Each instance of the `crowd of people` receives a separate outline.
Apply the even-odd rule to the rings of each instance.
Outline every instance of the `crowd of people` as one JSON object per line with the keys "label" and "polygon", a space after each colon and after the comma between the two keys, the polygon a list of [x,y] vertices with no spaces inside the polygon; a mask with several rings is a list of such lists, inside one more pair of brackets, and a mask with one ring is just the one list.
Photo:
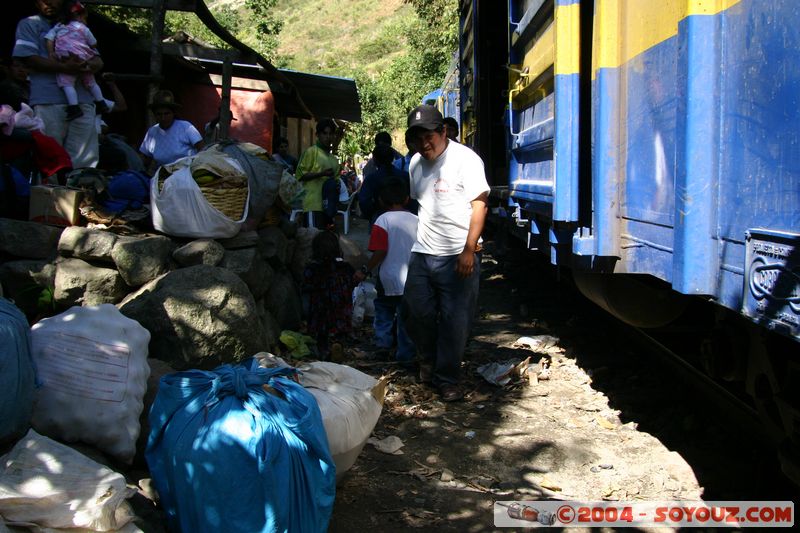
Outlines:
{"label": "crowd of people", "polygon": [[[480,156],[457,142],[458,122],[444,118],[434,106],[423,105],[412,110],[408,117],[405,138],[409,152],[404,156],[391,147],[391,136],[384,132],[377,134],[372,157],[364,168],[363,182],[358,191],[359,208],[362,216],[370,221],[369,260],[358,272],[343,262],[336,240],[329,230],[321,231],[313,241],[314,261],[306,273],[310,320],[308,329],[316,339],[323,357],[329,356],[329,346],[340,346],[351,333],[352,292],[355,285],[375,273],[376,290],[373,343],[383,355],[391,354],[400,365],[419,374],[419,379],[437,389],[443,402],[463,399],[460,370],[477,303],[480,273],[481,235],[486,217],[489,188]],[[329,124],[321,122],[317,130],[319,142],[302,156],[297,172],[304,181],[329,179],[336,174],[329,143],[334,133]],[[305,206],[325,228],[324,199],[316,194]],[[324,184],[316,188],[324,198]]]}

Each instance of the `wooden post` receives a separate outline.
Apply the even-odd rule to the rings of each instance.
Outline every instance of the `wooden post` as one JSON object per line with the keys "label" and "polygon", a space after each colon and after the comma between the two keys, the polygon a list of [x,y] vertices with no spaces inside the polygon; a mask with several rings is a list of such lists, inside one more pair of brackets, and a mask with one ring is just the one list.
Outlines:
{"label": "wooden post", "polygon": [[223,60],[222,79],[221,98],[219,114],[219,140],[229,140],[230,127],[232,116],[230,105],[233,65],[232,59],[228,56]]}
{"label": "wooden post", "polygon": [[[162,74],[162,46],[166,6],[165,0],[153,0],[152,9],[152,30],[150,60],[150,75],[155,79],[160,79]],[[151,103],[154,95],[160,88],[157,82],[148,83],[147,104]],[[155,123],[155,117],[148,106],[147,119],[147,123],[151,124]]]}

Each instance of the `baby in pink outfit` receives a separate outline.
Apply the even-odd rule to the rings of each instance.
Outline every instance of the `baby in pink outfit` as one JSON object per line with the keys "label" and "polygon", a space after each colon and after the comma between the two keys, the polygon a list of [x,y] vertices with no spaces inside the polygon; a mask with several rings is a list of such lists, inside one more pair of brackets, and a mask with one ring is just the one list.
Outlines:
{"label": "baby in pink outfit", "polygon": [[[76,1],[68,9],[69,23],[57,23],[45,36],[50,57],[54,59],[64,59],[74,56],[87,61],[98,55],[96,48],[97,42],[94,36],[86,24],[87,16],[86,8],[80,3]],[[75,84],[78,77],[86,88],[91,94],[95,102],[96,112],[100,114],[108,112],[108,107],[105,102],[100,88],[91,72],[86,72],[77,76],[73,74],[60,73],[56,75],[58,85],[64,92],[68,103],[67,110],[67,121],[73,120],[83,115],[79,105]]]}

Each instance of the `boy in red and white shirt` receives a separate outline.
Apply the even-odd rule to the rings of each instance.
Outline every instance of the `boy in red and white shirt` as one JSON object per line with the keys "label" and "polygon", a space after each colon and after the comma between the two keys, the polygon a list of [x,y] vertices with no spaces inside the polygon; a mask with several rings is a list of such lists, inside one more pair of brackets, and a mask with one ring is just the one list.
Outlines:
{"label": "boy in red and white shirt", "polygon": [[392,347],[396,331],[397,344],[396,361],[412,364],[417,353],[414,344],[408,336],[398,311],[404,290],[411,250],[417,235],[417,216],[405,210],[409,197],[407,185],[401,179],[391,179],[385,183],[380,192],[380,200],[387,210],[376,219],[372,227],[368,249],[373,252],[365,269],[367,273],[379,266],[379,271],[377,287],[378,296],[375,300],[375,316],[374,321],[375,343],[378,347],[388,349]]}

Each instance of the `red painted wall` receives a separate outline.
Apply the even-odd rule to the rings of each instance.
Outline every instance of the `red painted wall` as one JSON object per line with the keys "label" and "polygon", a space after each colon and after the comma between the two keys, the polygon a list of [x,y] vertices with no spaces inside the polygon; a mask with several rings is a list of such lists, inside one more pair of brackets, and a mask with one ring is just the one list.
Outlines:
{"label": "red painted wall", "polygon": [[[231,123],[230,137],[239,141],[252,143],[261,146],[271,153],[272,149],[272,129],[274,110],[274,98],[271,92],[261,92],[256,90],[232,89],[231,94],[231,111],[234,119]],[[221,88],[197,85],[188,85],[181,88],[181,94],[177,97],[182,104],[182,108],[179,113],[180,117],[193,123],[202,134],[204,125],[216,116],[221,98]]]}

